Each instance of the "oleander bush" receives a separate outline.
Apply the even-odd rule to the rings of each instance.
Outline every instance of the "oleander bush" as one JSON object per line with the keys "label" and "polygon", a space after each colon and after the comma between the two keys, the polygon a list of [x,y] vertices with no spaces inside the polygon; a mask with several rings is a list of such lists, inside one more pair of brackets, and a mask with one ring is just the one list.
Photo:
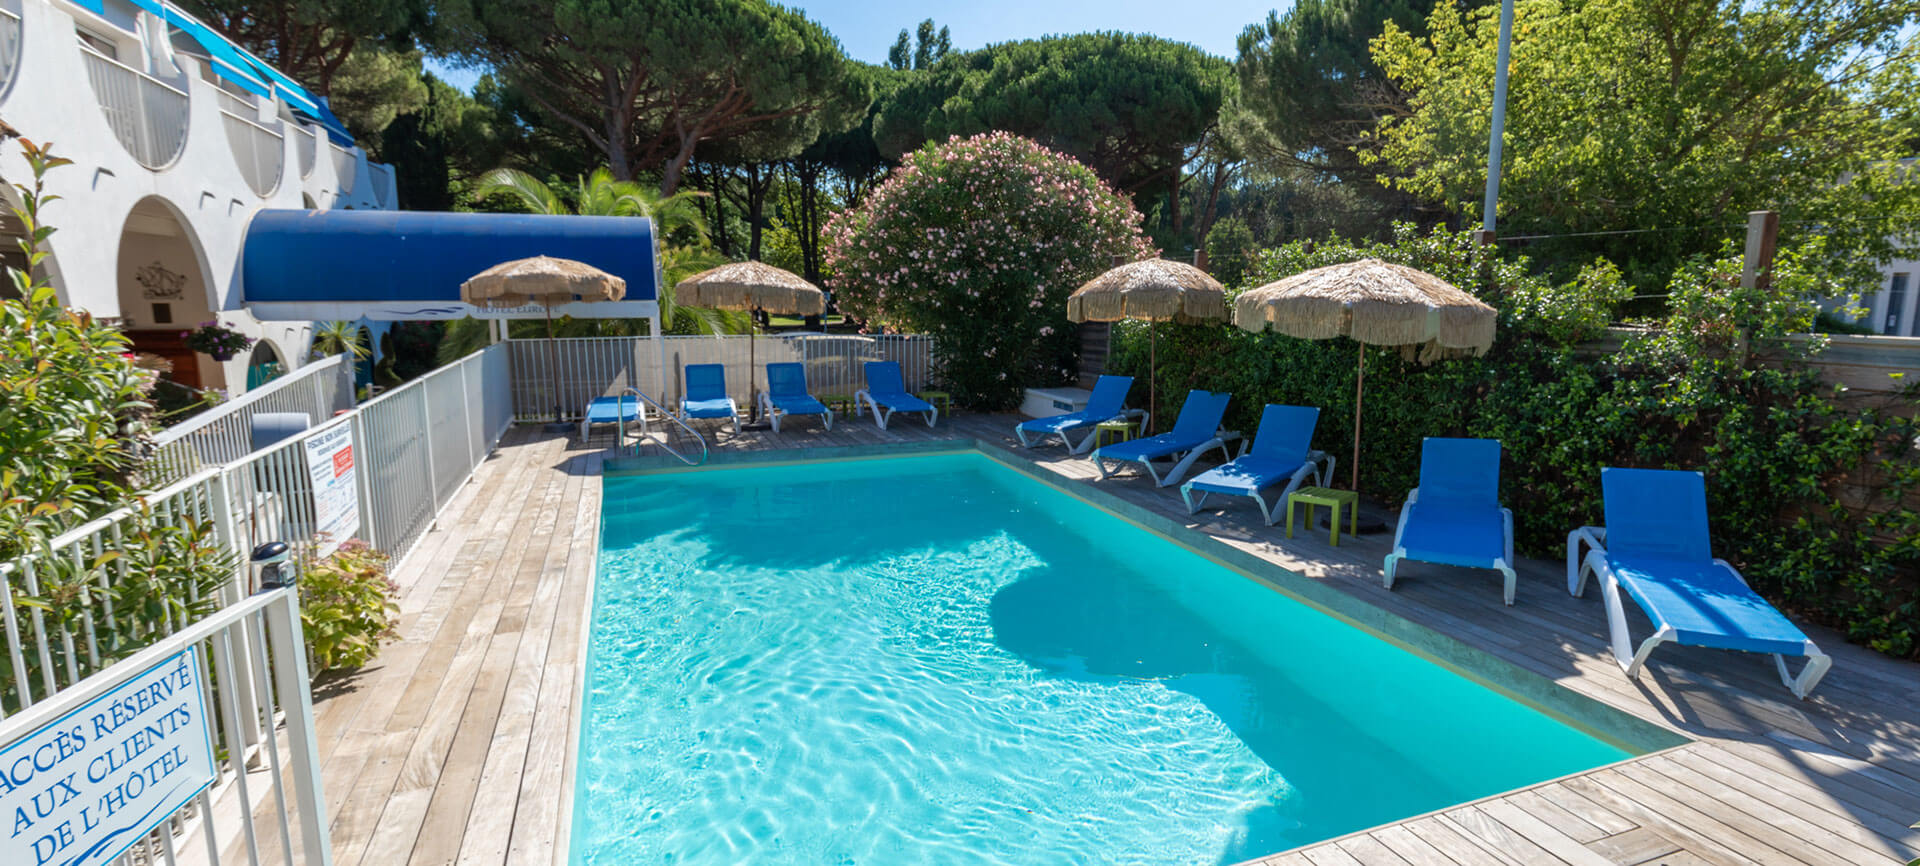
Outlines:
{"label": "oleander bush", "polygon": [[946,363],[940,374],[955,400],[971,408],[1004,409],[1018,404],[1024,387],[1060,384],[1076,375],[1077,331],[1064,317],[1066,296],[1122,256],[1127,262],[1152,254],[1132,204],[1077,161],[1019,136],[997,132],[930,144],[911,154],[858,208],[840,213],[824,228],[826,257],[839,307],[858,317],[933,337]]}
{"label": "oleander bush", "polygon": [[313,673],[362,667],[378,653],[381,642],[396,637],[398,607],[394,600],[398,591],[387,573],[388,557],[356,539],[343,543],[334,553],[305,570],[298,580],[303,627],[313,663]]}
{"label": "oleander bush", "polygon": [[[1370,255],[1428,270],[1493,304],[1501,315],[1495,346],[1487,356],[1419,365],[1388,349],[1368,348],[1361,486],[1370,496],[1397,502],[1417,481],[1420,440],[1431,435],[1491,437],[1503,443],[1502,496],[1515,513],[1518,545],[1531,556],[1561,557],[1569,529],[1602,522],[1599,471],[1602,466],[1697,469],[1707,473],[1715,550],[1740,567],[1759,592],[1788,610],[1847,631],[1852,639],[1893,655],[1920,658],[1920,451],[1914,387],[1887,396],[1856,395],[1826,382],[1812,365],[1825,343],[1804,335],[1818,311],[1814,299],[1844,293],[1823,276],[1817,246],[1782,250],[1767,291],[1741,290],[1738,251],[1687,263],[1673,277],[1669,315],[1641,325],[1619,345],[1595,342],[1629,291],[1612,266],[1596,261],[1571,281],[1556,284],[1533,273],[1527,261],[1478,248],[1466,234],[1419,233],[1403,225],[1390,241],[1299,243],[1264,252],[1236,291],[1322,265]],[[1355,343],[1346,339],[1314,342],[1211,325],[1160,328],[1159,386],[1166,395],[1197,387],[1234,393],[1228,424],[1251,431],[1265,402],[1321,406],[1315,444],[1350,464]],[[1122,325],[1110,366],[1137,376],[1147,375],[1144,329]]]}

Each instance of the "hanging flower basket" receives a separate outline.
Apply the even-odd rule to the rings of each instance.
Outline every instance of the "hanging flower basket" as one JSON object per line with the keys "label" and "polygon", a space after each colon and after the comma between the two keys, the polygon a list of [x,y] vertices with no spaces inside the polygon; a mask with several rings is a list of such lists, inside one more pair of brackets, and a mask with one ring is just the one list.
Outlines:
{"label": "hanging flower basket", "polygon": [[208,321],[189,331],[182,332],[182,338],[189,349],[210,355],[215,361],[222,362],[230,360],[248,349],[254,341],[238,331],[227,327],[218,321]]}

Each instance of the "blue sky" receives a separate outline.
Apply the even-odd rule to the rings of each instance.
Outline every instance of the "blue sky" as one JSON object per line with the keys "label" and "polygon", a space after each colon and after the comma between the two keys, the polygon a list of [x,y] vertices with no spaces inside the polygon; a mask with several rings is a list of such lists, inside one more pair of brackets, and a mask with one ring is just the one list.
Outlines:
{"label": "blue sky", "polygon": [[[1164,38],[1193,43],[1205,51],[1227,58],[1235,57],[1237,35],[1249,24],[1264,20],[1269,10],[1290,6],[1290,0],[1029,0],[980,0],[958,3],[947,0],[800,0],[787,4],[801,10],[838,37],[851,57],[880,64],[901,28],[911,29],[921,20],[930,18],[949,28],[955,50],[975,49],[990,43],[1061,33],[1110,30],[1153,33]],[[462,89],[470,89],[478,73],[429,62],[434,72]]]}

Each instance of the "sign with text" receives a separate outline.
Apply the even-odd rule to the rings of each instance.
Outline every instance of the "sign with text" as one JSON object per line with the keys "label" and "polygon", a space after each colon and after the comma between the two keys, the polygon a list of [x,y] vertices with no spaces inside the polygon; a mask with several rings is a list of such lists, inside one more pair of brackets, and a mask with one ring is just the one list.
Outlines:
{"label": "sign with text", "polygon": [[314,502],[314,525],[321,558],[329,555],[344,541],[352,537],[359,527],[359,508],[351,425],[342,423],[308,438],[304,443]]}
{"label": "sign with text", "polygon": [[197,653],[184,650],[94,700],[0,750],[0,818],[6,830],[0,834],[0,863],[10,866],[88,866],[109,863],[205,789],[216,776]]}

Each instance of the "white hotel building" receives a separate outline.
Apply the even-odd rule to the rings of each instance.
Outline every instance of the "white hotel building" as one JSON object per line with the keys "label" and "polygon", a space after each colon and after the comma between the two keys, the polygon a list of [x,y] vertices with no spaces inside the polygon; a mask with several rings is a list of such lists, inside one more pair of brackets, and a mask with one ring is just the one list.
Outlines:
{"label": "white hotel building", "polygon": [[[370,162],[320,100],[286,77],[162,0],[0,0],[0,118],[21,134],[75,162],[48,174],[48,192],[62,197],[44,210],[43,219],[55,228],[44,273],[66,305],[120,323],[138,350],[168,358],[182,384],[237,392],[247,387],[249,366],[293,368],[305,362],[312,327],[306,322],[259,322],[241,308],[238,287],[242,244],[250,219],[261,209],[393,209],[396,191],[391,167]],[[259,340],[251,353],[222,363],[184,348],[180,331],[217,317]],[[18,146],[0,147],[0,173],[10,204],[18,204],[12,185],[29,180]],[[21,225],[9,214],[1,225],[8,262],[19,263],[14,244]]]}

